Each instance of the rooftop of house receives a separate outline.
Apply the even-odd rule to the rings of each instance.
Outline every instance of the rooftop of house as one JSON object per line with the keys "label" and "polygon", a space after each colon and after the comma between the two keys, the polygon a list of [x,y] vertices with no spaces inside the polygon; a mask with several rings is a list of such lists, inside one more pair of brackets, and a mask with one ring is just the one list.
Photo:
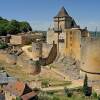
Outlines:
{"label": "rooftop of house", "polygon": [[22,82],[16,81],[18,82],[12,82],[7,85],[4,90],[10,92],[10,93],[15,95],[18,96],[22,95],[23,93],[24,87],[25,89],[25,84]]}
{"label": "rooftop of house", "polygon": [[[22,96],[21,97],[22,100],[29,100],[34,97],[34,98],[37,97],[38,93],[38,92],[33,91],[31,92],[26,94]],[[33,99],[31,100],[35,100],[37,99]]]}
{"label": "rooftop of house", "polygon": [[[28,100],[33,97],[37,95],[38,92],[34,91],[26,84],[20,81],[15,81],[17,82],[12,82],[7,85],[4,90],[8,92],[10,92],[10,94],[12,94],[18,97],[21,97],[23,99],[21,100]],[[27,99],[27,98],[28,98],[29,99]]]}

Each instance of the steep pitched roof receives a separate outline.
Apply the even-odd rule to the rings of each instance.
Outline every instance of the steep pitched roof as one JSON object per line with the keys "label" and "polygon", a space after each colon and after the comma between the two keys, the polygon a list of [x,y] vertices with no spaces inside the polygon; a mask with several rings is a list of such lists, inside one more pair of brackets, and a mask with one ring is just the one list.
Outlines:
{"label": "steep pitched roof", "polygon": [[55,17],[70,17],[65,8],[63,6]]}

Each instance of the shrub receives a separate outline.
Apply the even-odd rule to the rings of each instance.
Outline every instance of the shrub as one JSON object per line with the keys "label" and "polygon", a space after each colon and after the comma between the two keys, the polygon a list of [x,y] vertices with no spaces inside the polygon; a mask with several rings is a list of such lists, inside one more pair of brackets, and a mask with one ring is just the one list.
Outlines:
{"label": "shrub", "polygon": [[53,100],[60,100],[58,96],[53,96]]}
{"label": "shrub", "polygon": [[97,93],[95,92],[93,92],[92,95],[94,98],[97,98]]}
{"label": "shrub", "polygon": [[64,89],[65,93],[65,95],[66,93],[68,97],[72,97],[73,93],[72,91],[65,87]]}
{"label": "shrub", "polygon": [[0,49],[4,49],[8,47],[9,46],[5,43],[0,43]]}
{"label": "shrub", "polygon": [[100,100],[100,95],[99,94],[97,98],[99,99],[97,100]]}
{"label": "shrub", "polygon": [[21,100],[21,98],[20,97],[16,97],[16,100]]}
{"label": "shrub", "polygon": [[43,80],[42,83],[43,88],[44,87],[48,87],[49,83],[49,81],[47,80]]}

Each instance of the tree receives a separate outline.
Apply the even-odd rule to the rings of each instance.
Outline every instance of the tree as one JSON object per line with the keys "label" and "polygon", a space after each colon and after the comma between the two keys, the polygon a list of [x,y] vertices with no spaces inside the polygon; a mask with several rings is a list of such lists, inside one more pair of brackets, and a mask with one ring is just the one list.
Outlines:
{"label": "tree", "polygon": [[83,87],[83,92],[86,96],[88,89],[88,78],[86,73],[85,75]]}
{"label": "tree", "polygon": [[6,31],[5,27],[4,27],[0,25],[0,36],[5,35],[6,35]]}
{"label": "tree", "polygon": [[3,20],[2,16],[1,18],[0,16],[0,20]]}
{"label": "tree", "polygon": [[98,95],[98,100],[100,100],[100,95]]}
{"label": "tree", "polygon": [[14,34],[18,34],[20,32],[25,32],[32,31],[32,29],[29,23],[27,22],[23,22],[25,21],[21,22],[16,21],[18,20],[14,20],[8,21],[8,20],[1,17],[0,18],[0,35]]}
{"label": "tree", "polygon": [[92,87],[89,87],[88,84],[88,78],[86,73],[85,75],[83,87],[83,92],[85,95],[86,96],[90,96],[92,93]]}
{"label": "tree", "polygon": [[8,24],[6,28],[7,35],[8,34],[17,34],[18,33],[18,29],[14,26],[12,24]]}
{"label": "tree", "polygon": [[20,32],[20,27],[19,22],[15,20],[11,20],[8,24],[6,28],[7,33],[10,34],[16,34]]}
{"label": "tree", "polygon": [[20,30],[21,32],[25,32],[32,31],[32,29],[28,22],[20,22]]}
{"label": "tree", "polygon": [[18,31],[20,30],[20,23],[19,22],[15,20],[11,20],[10,23],[11,25],[15,26]]}

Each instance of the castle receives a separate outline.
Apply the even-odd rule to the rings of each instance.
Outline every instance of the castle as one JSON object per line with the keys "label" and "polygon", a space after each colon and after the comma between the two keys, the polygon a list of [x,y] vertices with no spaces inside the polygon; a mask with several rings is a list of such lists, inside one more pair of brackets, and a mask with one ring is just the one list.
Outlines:
{"label": "castle", "polygon": [[47,42],[48,44],[52,44],[52,43],[54,40],[57,45],[58,49],[58,54],[62,55],[63,56],[69,56],[77,60],[80,60],[81,50],[81,38],[88,37],[89,35],[89,33],[85,27],[85,29],[81,29],[79,25],[77,25],[75,21],[67,12],[63,6],[60,11],[58,13],[54,18],[54,26],[53,28],[49,28],[47,34]]}

